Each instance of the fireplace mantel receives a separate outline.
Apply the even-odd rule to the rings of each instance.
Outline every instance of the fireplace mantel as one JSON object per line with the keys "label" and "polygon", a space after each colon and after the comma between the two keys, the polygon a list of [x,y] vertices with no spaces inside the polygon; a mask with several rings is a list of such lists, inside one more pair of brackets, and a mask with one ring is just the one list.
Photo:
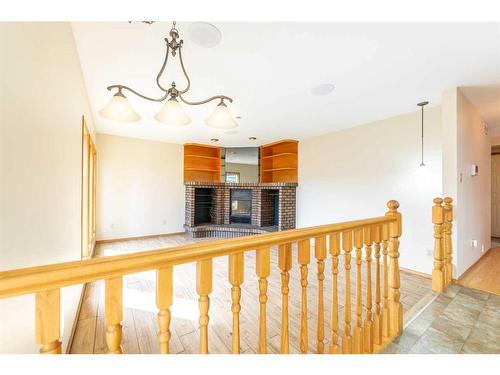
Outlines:
{"label": "fireplace mantel", "polygon": [[[283,230],[295,228],[296,206],[296,191],[297,183],[287,182],[263,183],[236,183],[214,182],[190,182],[185,182],[186,191],[185,212],[185,229],[195,237],[231,237],[262,233],[269,231]],[[231,223],[231,190],[246,189],[252,191],[251,210],[251,220],[250,224]],[[202,205],[206,208],[207,190],[211,196],[210,210],[210,222],[199,222],[199,217],[206,217],[206,215],[195,215],[196,209],[197,190],[204,195]]]}

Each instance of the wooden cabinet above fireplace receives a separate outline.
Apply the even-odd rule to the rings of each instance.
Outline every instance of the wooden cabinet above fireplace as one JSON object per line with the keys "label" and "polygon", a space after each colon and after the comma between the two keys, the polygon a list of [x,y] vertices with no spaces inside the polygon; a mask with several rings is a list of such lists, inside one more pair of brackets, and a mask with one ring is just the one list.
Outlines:
{"label": "wooden cabinet above fireplace", "polygon": [[294,140],[283,140],[276,142],[261,146],[260,151],[260,183],[283,182],[298,182],[298,141]]}
{"label": "wooden cabinet above fireplace", "polygon": [[184,144],[184,182],[192,181],[197,182],[220,182],[221,176],[221,151],[220,147],[197,144]]}
{"label": "wooden cabinet above fireplace", "polygon": [[[260,157],[259,164],[260,174],[259,183],[298,183],[298,141],[294,140],[282,140],[277,142],[260,146]],[[184,182],[221,183],[221,148],[213,146],[198,144],[184,144]]]}

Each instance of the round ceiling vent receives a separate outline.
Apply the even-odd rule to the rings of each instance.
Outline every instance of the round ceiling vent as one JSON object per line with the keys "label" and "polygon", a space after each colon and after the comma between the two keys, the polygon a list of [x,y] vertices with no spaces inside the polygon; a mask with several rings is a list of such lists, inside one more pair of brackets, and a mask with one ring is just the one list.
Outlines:
{"label": "round ceiling vent", "polygon": [[316,86],[311,89],[311,93],[314,95],[325,95],[329,94],[334,91],[335,87],[334,85],[329,83],[324,83],[326,84],[320,84]]}
{"label": "round ceiling vent", "polygon": [[222,36],[221,32],[217,27],[212,24],[205,22],[194,22],[189,27],[188,34],[192,42],[203,47],[211,48],[219,44],[221,40]]}

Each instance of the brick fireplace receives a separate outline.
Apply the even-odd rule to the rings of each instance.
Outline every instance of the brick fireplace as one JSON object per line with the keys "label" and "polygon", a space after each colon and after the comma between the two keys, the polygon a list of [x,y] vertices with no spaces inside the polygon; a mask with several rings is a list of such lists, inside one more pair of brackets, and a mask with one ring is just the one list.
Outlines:
{"label": "brick fireplace", "polygon": [[296,210],[296,191],[297,183],[214,183],[186,182],[185,217],[185,228],[194,238],[207,237],[235,237],[295,228]]}

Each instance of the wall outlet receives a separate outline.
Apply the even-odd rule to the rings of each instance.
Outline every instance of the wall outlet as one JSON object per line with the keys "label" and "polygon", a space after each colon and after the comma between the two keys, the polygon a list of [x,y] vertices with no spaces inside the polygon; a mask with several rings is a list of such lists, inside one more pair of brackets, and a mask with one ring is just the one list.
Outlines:
{"label": "wall outlet", "polygon": [[167,221],[165,220],[163,220],[163,225],[166,225]]}
{"label": "wall outlet", "polygon": [[474,248],[478,246],[478,244],[477,240],[473,239],[471,241],[471,246],[474,247]]}
{"label": "wall outlet", "polygon": [[428,249],[427,252],[427,256],[429,257],[433,257],[433,253],[432,249]]}
{"label": "wall outlet", "polygon": [[484,245],[485,244],[481,245],[481,251],[483,254],[485,250]]}
{"label": "wall outlet", "polygon": [[115,228],[115,224],[113,222],[110,226],[111,229],[114,229]]}

